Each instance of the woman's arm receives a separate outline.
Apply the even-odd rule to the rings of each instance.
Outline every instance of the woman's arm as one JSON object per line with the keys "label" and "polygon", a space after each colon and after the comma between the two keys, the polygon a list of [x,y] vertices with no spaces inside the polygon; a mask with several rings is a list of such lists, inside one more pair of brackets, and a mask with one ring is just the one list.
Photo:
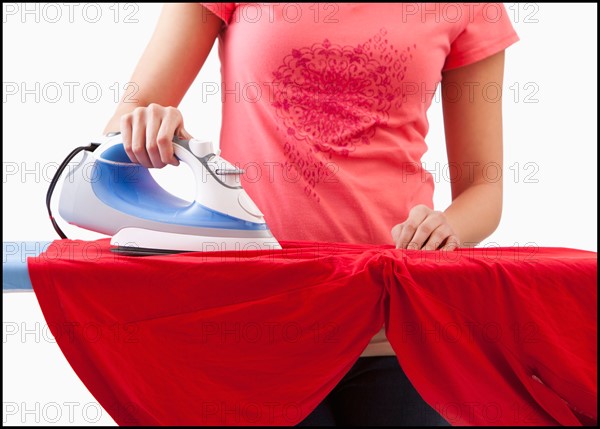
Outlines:
{"label": "woman's arm", "polygon": [[175,132],[183,126],[183,120],[179,111],[172,106],[177,106],[194,80],[209,54],[223,22],[218,17],[199,4],[187,3],[165,3],[155,31],[135,69],[130,81],[136,84],[138,90],[135,95],[135,102],[126,101],[129,94],[125,94],[115,113],[105,128],[105,132],[122,131],[126,150],[134,162],[139,162],[145,166],[163,167],[167,162],[176,163],[172,150],[171,140]]}
{"label": "woman's arm", "polygon": [[[473,64],[445,72],[442,81],[442,100],[447,152],[449,165],[458,165],[461,175],[451,182],[452,204],[443,212],[463,245],[473,246],[492,234],[499,224],[502,210],[503,170],[502,93],[504,69],[504,51]],[[448,89],[448,96],[444,96],[444,88],[458,85],[462,90],[462,96],[457,99],[453,99]],[[469,85],[474,87],[472,99],[467,89]]]}
{"label": "woman's arm", "polygon": [[[474,246],[491,234],[499,224],[502,208],[502,178],[503,158],[501,93],[504,69],[504,51],[481,61],[445,72],[442,79],[442,100],[447,152],[451,172],[457,172],[451,183],[453,203],[442,213],[421,205],[412,209],[407,220],[392,229],[392,235],[397,247],[431,250],[444,247]],[[461,95],[457,97],[457,87]]]}

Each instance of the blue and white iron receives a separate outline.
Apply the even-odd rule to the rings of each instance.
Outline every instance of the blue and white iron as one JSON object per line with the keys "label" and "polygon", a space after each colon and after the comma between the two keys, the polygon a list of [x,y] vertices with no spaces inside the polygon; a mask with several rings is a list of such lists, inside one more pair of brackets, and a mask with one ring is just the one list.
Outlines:
{"label": "blue and white iron", "polygon": [[[123,147],[121,134],[111,133],[90,146],[78,148],[84,155],[80,163],[68,173],[64,180],[58,207],[61,217],[71,224],[111,236],[111,251],[128,254],[153,254],[206,251],[281,249],[279,243],[272,235],[261,212],[242,187],[240,177],[243,172],[219,156],[220,151],[215,149],[211,142],[175,138],[173,142],[175,157],[191,167],[196,185],[194,202],[181,199],[164,190],[153,178],[147,168],[130,161]],[[47,203],[51,219],[61,237],[66,238],[51,215],[50,198],[58,177],[55,177],[48,192]],[[74,157],[76,150],[63,163],[62,167]]]}

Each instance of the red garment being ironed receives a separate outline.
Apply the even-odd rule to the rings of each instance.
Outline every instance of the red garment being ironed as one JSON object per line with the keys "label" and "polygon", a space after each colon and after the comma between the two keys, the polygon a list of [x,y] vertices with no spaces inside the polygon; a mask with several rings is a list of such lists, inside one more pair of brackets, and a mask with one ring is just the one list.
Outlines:
{"label": "red garment being ironed", "polygon": [[284,242],[282,251],[191,253],[165,256],[129,257],[110,254],[108,239],[91,242],[63,240],[54,242],[43,255],[28,260],[31,280],[49,327],[73,369],[103,407],[121,425],[294,425],[308,415],[343,377],[384,322],[391,343],[406,374],[424,399],[454,425],[573,425],[597,423],[597,253],[563,248],[494,248],[460,249],[453,252],[396,250],[389,246]]}

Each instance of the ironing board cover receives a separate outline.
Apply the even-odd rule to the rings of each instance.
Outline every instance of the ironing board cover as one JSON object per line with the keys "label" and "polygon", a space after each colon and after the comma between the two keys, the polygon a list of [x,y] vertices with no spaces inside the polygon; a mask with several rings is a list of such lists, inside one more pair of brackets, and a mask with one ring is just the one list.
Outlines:
{"label": "ironing board cover", "polygon": [[407,376],[425,400],[454,425],[576,425],[597,423],[597,253],[563,248],[484,248],[439,252],[396,250],[388,246],[285,242],[281,251],[198,253],[145,257],[129,257],[111,254],[107,239],[91,242],[63,240],[54,242],[45,253],[28,261],[32,284],[50,329],[71,366],[99,402],[119,425],[296,425],[311,412],[352,366],[373,335],[385,324],[387,335]]}

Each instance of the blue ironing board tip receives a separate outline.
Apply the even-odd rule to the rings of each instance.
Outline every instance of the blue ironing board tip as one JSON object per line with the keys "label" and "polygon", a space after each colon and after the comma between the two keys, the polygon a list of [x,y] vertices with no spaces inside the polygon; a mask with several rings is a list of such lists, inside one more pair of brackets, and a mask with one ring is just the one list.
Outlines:
{"label": "blue ironing board tip", "polygon": [[47,250],[52,241],[7,241],[3,243],[3,292],[29,292],[33,291],[28,271],[27,258],[37,256]]}

